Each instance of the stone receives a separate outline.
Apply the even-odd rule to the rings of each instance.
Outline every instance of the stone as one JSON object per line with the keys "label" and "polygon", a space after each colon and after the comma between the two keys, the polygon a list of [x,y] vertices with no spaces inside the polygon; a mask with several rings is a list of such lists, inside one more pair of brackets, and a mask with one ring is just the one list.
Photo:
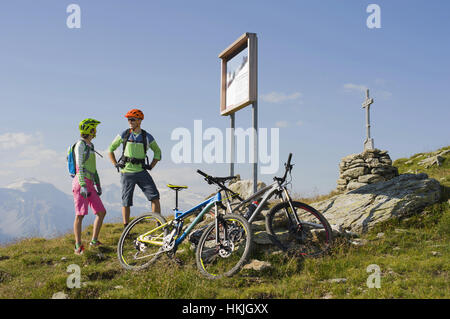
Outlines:
{"label": "stone", "polygon": [[61,291],[59,292],[57,292],[53,294],[51,299],[69,299],[69,296],[65,293]]}
{"label": "stone", "polygon": [[367,174],[368,170],[366,167],[355,167],[357,168],[352,168],[345,171],[342,175],[342,176],[347,177],[358,178],[358,176]]}
{"label": "stone", "polygon": [[253,242],[260,245],[268,245],[273,244],[273,243],[266,231],[260,231],[258,232],[254,232],[253,235]]}
{"label": "stone", "polygon": [[[389,180],[398,175],[398,169],[392,166],[392,161],[386,151],[382,151],[378,149],[369,149],[359,154],[352,154],[343,158],[339,166],[340,175],[339,176],[337,188],[340,191],[353,190],[365,185],[360,184],[356,184],[353,182],[369,184],[376,183],[383,181]],[[379,175],[377,176],[365,176],[367,175]],[[343,183],[345,179],[347,184]]]}
{"label": "stone", "polygon": [[328,280],[328,282],[333,283],[346,283],[347,281],[347,279],[345,278],[334,278],[336,279],[332,279]]}
{"label": "stone", "polygon": [[249,270],[262,271],[266,269],[271,268],[272,266],[270,262],[255,260],[257,259],[254,259],[250,261],[251,262],[247,264],[242,268],[245,270]]}
{"label": "stone", "polygon": [[311,206],[324,214],[330,224],[334,224],[343,229],[360,234],[366,232],[378,223],[397,217],[408,217],[421,212],[423,208],[440,201],[441,189],[439,182],[434,179],[430,179],[426,174],[404,174],[387,181],[366,185],[346,193],[337,195],[323,201],[312,203]]}
{"label": "stone", "polygon": [[421,165],[425,167],[426,168],[428,168],[435,165],[436,166],[441,166],[445,158],[439,155],[437,155],[425,159],[417,163],[419,164],[417,165]]}
{"label": "stone", "polygon": [[367,244],[368,242],[368,241],[364,239],[360,239],[358,238],[356,239],[348,241],[353,245],[358,246],[363,246]]}
{"label": "stone", "polygon": [[363,183],[355,181],[351,181],[353,182],[349,182],[346,188],[348,189],[346,190],[354,190],[366,185],[368,185],[368,183]]}
{"label": "stone", "polygon": [[326,293],[321,299],[332,299],[333,297],[334,296],[330,293]]}
{"label": "stone", "polygon": [[363,183],[373,183],[383,181],[385,181],[385,179],[383,176],[376,174],[366,174],[368,175],[363,175],[358,177],[358,182]]}
{"label": "stone", "polygon": [[[237,193],[239,193],[241,198],[245,199],[249,197],[253,194],[253,181],[251,180],[240,180],[236,182],[229,185],[228,188]],[[257,190],[259,190],[265,187],[267,185],[263,182],[258,180],[257,186]]]}
{"label": "stone", "polygon": [[439,252],[433,251],[430,253],[434,256],[440,256],[441,254]]}

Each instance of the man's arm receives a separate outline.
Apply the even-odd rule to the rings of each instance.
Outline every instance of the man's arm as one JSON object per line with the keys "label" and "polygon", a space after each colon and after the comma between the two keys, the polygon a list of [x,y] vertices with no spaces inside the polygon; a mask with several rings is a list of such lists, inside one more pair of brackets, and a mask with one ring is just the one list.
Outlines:
{"label": "man's arm", "polygon": [[161,160],[161,151],[155,140],[153,138],[153,140],[149,145],[150,149],[153,151],[154,155],[153,159],[150,165],[151,169],[157,164],[157,162]]}
{"label": "man's arm", "polygon": [[123,141],[120,135],[118,135],[113,141],[110,146],[109,149],[108,155],[110,160],[115,167],[117,167],[117,161],[114,152],[122,143]]}

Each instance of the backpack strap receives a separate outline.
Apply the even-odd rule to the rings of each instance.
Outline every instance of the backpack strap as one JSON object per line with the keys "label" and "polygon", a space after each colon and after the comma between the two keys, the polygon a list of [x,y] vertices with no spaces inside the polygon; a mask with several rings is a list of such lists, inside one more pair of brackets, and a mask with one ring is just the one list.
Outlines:
{"label": "backpack strap", "polygon": [[[123,141],[124,139],[122,153],[122,157],[124,156],[125,148],[131,134],[131,129],[126,129],[121,135]],[[145,130],[141,129],[141,133],[143,138],[144,154],[146,154],[147,150],[147,133]]]}
{"label": "backpack strap", "polygon": [[[82,156],[83,161],[82,164],[89,158],[90,152],[90,148],[86,143],[84,140],[80,139],[79,141],[83,142],[85,146],[85,148],[87,148],[86,156]],[[73,160],[76,168],[76,160],[75,151],[75,147],[78,142],[77,142],[72,145]]]}
{"label": "backpack strap", "polygon": [[123,158],[124,154],[126,146],[127,143],[131,134],[131,129],[128,129],[124,131],[121,135],[123,142],[122,156]]}
{"label": "backpack strap", "polygon": [[144,153],[145,155],[148,149],[147,148],[147,132],[145,130],[141,129],[143,138]]}

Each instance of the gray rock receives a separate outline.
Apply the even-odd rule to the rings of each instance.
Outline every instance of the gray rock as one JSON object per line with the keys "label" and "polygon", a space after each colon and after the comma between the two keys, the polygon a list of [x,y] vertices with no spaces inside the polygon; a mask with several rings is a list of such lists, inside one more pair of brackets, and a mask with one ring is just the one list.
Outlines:
{"label": "gray rock", "polygon": [[269,237],[269,236],[266,231],[258,231],[253,233],[253,242],[260,245],[269,245],[273,244],[273,243]]}
{"label": "gray rock", "polygon": [[344,177],[358,178],[358,176],[367,174],[368,170],[368,168],[364,167],[355,167],[357,168],[352,168],[345,171],[342,175]]}
{"label": "gray rock", "polygon": [[347,281],[347,279],[345,278],[334,278],[336,279],[332,279],[328,280],[328,282],[333,283],[346,283]]}
{"label": "gray rock", "polygon": [[[253,194],[253,181],[251,180],[240,180],[236,182],[229,185],[228,187],[233,191],[240,194],[241,197],[245,199],[249,197]],[[265,182],[258,181],[257,186],[257,190],[259,190],[266,186]]]}
{"label": "gray rock", "polygon": [[54,293],[51,299],[69,299],[69,296],[63,292],[61,291],[62,292],[58,292]]}
{"label": "gray rock", "polygon": [[439,155],[437,155],[425,159],[419,162],[418,163],[418,164],[423,166],[426,168],[428,168],[435,165],[440,167],[445,159],[445,158]]}
{"label": "gray rock", "polygon": [[376,174],[366,174],[368,175],[363,175],[358,177],[358,182],[363,183],[373,183],[383,181],[385,181],[385,179],[383,176]]}
{"label": "gray rock", "polygon": [[356,181],[353,181],[349,182],[346,188],[348,190],[354,190],[364,186],[368,185],[368,183],[364,183]]}
{"label": "gray rock", "polygon": [[330,223],[359,234],[365,232],[371,228],[376,224],[395,217],[402,217],[420,213],[423,208],[439,201],[441,193],[440,184],[434,179],[429,179],[426,174],[404,174],[387,181],[367,185],[346,193],[338,195],[323,201],[311,204],[315,208],[324,214]]}
{"label": "gray rock", "polygon": [[255,260],[257,259],[254,259],[250,261],[251,262],[247,264],[242,268],[245,270],[250,270],[261,271],[272,267],[271,263],[270,262]]}

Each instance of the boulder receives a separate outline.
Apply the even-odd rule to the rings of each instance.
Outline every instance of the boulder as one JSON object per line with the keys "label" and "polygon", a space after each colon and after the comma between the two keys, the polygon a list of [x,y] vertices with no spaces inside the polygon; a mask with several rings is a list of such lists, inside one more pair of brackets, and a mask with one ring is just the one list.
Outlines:
{"label": "boulder", "polygon": [[[228,188],[237,193],[239,193],[242,198],[245,199],[249,197],[253,194],[253,181],[251,180],[240,180],[236,182],[229,185]],[[265,182],[259,181],[258,180],[257,186],[257,190],[259,190],[266,186]]]}
{"label": "boulder", "polygon": [[360,234],[367,231],[380,222],[396,217],[400,217],[412,215],[420,212],[424,207],[438,202],[441,194],[441,190],[439,182],[434,179],[430,179],[426,174],[404,174],[387,181],[366,185],[346,193],[338,195],[323,201],[310,204],[325,215],[330,224],[347,231],[349,231]]}
{"label": "boulder", "polygon": [[337,189],[340,191],[347,191],[356,189],[365,185],[379,182],[389,180],[398,175],[398,169],[392,166],[392,161],[386,151],[382,151],[378,149],[367,150],[359,154],[352,154],[342,158],[339,167],[340,174],[337,184]]}
{"label": "boulder", "polygon": [[437,155],[425,159],[419,162],[418,164],[423,166],[426,168],[428,168],[435,165],[436,166],[441,166],[445,158],[439,155]]}

